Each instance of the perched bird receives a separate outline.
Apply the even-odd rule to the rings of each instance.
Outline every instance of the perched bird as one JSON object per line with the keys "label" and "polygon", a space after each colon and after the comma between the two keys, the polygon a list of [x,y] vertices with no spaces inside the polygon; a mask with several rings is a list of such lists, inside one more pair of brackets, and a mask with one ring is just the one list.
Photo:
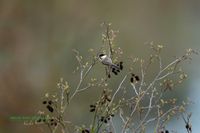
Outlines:
{"label": "perched bird", "polygon": [[112,59],[105,54],[100,54],[99,57],[100,62],[103,64],[108,66],[112,69],[120,70],[120,66],[115,65],[117,64],[112,63]]}

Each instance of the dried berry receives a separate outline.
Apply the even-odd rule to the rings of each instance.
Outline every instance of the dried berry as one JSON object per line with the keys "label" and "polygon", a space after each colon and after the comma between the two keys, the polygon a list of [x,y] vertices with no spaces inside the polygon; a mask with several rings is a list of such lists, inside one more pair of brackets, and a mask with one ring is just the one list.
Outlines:
{"label": "dried berry", "polygon": [[37,122],[41,122],[41,119],[38,119]]}
{"label": "dried berry", "polygon": [[95,108],[97,106],[93,105],[90,105],[91,108]]}
{"label": "dried berry", "polygon": [[116,75],[117,75],[119,74],[115,71],[112,72]]}
{"label": "dried berry", "polygon": [[189,131],[192,131],[192,129],[193,128],[189,127]]}
{"label": "dried berry", "polygon": [[111,78],[111,76],[112,75],[108,74],[108,78]]}
{"label": "dried berry", "polygon": [[167,130],[165,130],[165,133],[169,133],[169,131]]}
{"label": "dried berry", "polygon": [[47,102],[48,101],[43,101],[43,104],[46,104]]}
{"label": "dried berry", "polygon": [[189,124],[186,124],[185,128],[188,129],[189,129]]}
{"label": "dried berry", "polygon": [[48,104],[51,105],[52,103],[51,99],[49,102],[48,100]]}
{"label": "dried berry", "polygon": [[48,105],[46,106],[48,110],[52,113],[54,110],[50,105]]}
{"label": "dried berry", "polygon": [[120,62],[120,66],[119,64],[121,71],[123,68],[123,64],[122,66],[123,62]]}
{"label": "dried berry", "polygon": [[106,98],[106,99],[109,103],[111,100],[110,98]]}
{"label": "dried berry", "polygon": [[46,119],[44,117],[43,122],[46,122]]}
{"label": "dried berry", "polygon": [[135,78],[131,77],[130,82],[133,83],[134,81],[134,79]]}
{"label": "dried berry", "polygon": [[105,118],[104,117],[103,115],[100,120],[101,121],[103,122]]}
{"label": "dried berry", "polygon": [[87,129],[83,129],[82,132],[83,133],[89,133],[91,132]]}
{"label": "dried berry", "polygon": [[95,110],[95,108],[90,109],[90,112],[94,112]]}
{"label": "dried berry", "polygon": [[136,75],[135,77],[136,81],[139,81],[140,80],[139,76]]}
{"label": "dried berry", "polygon": [[187,130],[192,131],[192,129],[191,125],[187,124],[185,125],[187,126],[185,126]]}
{"label": "dried berry", "polygon": [[123,70],[123,65],[120,65],[120,69]]}
{"label": "dried berry", "polygon": [[90,105],[90,112],[94,112],[96,108],[96,105]]}

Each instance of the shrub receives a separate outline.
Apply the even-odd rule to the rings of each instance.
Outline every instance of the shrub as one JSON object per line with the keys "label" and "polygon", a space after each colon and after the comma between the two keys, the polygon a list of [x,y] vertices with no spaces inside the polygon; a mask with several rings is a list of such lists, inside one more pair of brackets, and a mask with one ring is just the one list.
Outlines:
{"label": "shrub", "polygon": [[[72,88],[62,77],[57,84],[58,92],[55,94],[46,93],[42,102],[46,109],[45,111],[38,111],[39,118],[32,122],[37,125],[43,124],[47,125],[51,132],[52,133],[60,132],[65,133],[130,133],[145,133],[149,127],[153,127],[153,132],[158,133],[167,133],[171,130],[166,128],[167,123],[174,117],[182,116],[185,123],[186,132],[191,133],[192,129],[190,120],[191,114],[186,112],[186,108],[190,101],[186,100],[179,104],[177,97],[165,97],[166,94],[173,93],[174,89],[186,79],[187,75],[181,68],[182,63],[186,61],[190,61],[193,54],[199,54],[195,50],[189,49],[181,56],[176,58],[166,65],[163,65],[161,53],[164,47],[163,45],[157,45],[151,42],[148,46],[150,46],[151,52],[148,60],[141,59],[137,57],[128,59],[131,63],[130,67],[125,65],[120,59],[123,55],[123,51],[119,48],[113,45],[113,42],[118,32],[111,29],[111,24],[102,23],[102,25],[105,30],[102,34],[102,39],[103,45],[96,52],[93,48],[89,50],[93,55],[94,58],[84,63],[83,59],[78,50],[73,50],[76,58],[79,64],[76,71],[80,72],[80,77],[77,77],[77,88]],[[97,101],[88,103],[88,109],[93,117],[93,119],[89,127],[79,126],[67,120],[64,115],[68,106],[74,98],[74,96],[93,87],[98,87],[103,89]],[[112,59],[114,64],[120,68],[118,69],[104,65],[101,66],[105,68],[105,76],[100,78],[95,78],[95,75],[88,75],[96,68],[94,67],[99,61],[98,57],[100,53],[105,53]],[[110,83],[115,75],[119,76],[120,80],[117,88],[110,88]],[[158,70],[152,73],[154,74],[150,79],[145,77],[152,71],[150,66],[158,64]],[[117,119],[121,124],[116,128],[115,122]],[[139,65],[139,70],[133,67]],[[84,80],[89,77],[91,81]]]}

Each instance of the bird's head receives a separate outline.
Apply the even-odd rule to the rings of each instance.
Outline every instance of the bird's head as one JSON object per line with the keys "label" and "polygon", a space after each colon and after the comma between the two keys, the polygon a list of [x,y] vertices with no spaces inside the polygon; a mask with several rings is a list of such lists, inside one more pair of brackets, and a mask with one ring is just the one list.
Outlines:
{"label": "bird's head", "polygon": [[107,56],[108,55],[101,53],[103,54],[99,54],[99,59],[102,60],[106,58]]}

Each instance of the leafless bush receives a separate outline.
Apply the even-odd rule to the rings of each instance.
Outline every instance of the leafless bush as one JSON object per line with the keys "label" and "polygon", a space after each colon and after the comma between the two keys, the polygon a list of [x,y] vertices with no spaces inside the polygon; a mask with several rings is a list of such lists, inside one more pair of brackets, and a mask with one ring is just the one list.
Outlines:
{"label": "leafless bush", "polygon": [[[174,59],[166,65],[163,65],[161,54],[164,45],[157,45],[153,43],[148,44],[152,52],[147,60],[136,58],[131,58],[131,62],[132,66],[123,66],[119,58],[123,56],[123,51],[112,44],[118,32],[111,29],[111,24],[107,24],[103,23],[102,25],[105,30],[102,34],[102,39],[103,45],[96,51],[90,48],[90,52],[94,55],[92,60],[84,63],[83,59],[78,50],[73,50],[76,58],[79,64],[76,71],[80,72],[79,80],[76,88],[71,88],[68,83],[61,78],[57,84],[58,90],[58,94],[52,94],[46,93],[43,102],[47,109],[46,111],[39,111],[39,115],[38,120],[32,121],[35,125],[46,124],[52,133],[60,132],[65,133],[120,133],[142,133],[146,132],[149,126],[153,127],[152,133],[167,133],[171,130],[166,128],[167,123],[174,117],[181,115],[185,122],[186,132],[191,133],[192,129],[190,120],[191,114],[185,117],[186,111],[186,106],[191,102],[187,100],[178,105],[177,98],[166,98],[165,95],[173,92],[177,85],[181,84],[187,77],[187,75],[181,68],[181,64],[186,61],[190,61],[193,54],[198,54],[195,50],[189,49],[181,56]],[[64,115],[68,106],[74,98],[74,96],[92,87],[99,87],[103,90],[96,102],[92,101],[88,105],[92,116],[93,114],[93,119],[90,127],[84,127],[76,125],[65,119]],[[126,68],[127,70],[126,74],[121,77],[122,73],[119,77],[121,79],[117,88],[110,89],[109,84],[113,77],[111,77],[121,72],[112,72],[108,66],[101,66],[106,68],[105,75],[106,76],[99,79],[90,76],[91,81],[87,81],[84,79],[88,78],[88,74],[93,70],[99,61],[97,56],[101,53],[105,53],[110,57],[111,57],[114,63],[120,65],[121,69]],[[158,64],[158,70],[154,72],[154,74],[150,80],[145,78],[151,70],[150,65]],[[118,120],[117,119],[121,121],[120,127],[115,125],[114,120]],[[138,70],[131,68],[138,63],[140,67]]]}

